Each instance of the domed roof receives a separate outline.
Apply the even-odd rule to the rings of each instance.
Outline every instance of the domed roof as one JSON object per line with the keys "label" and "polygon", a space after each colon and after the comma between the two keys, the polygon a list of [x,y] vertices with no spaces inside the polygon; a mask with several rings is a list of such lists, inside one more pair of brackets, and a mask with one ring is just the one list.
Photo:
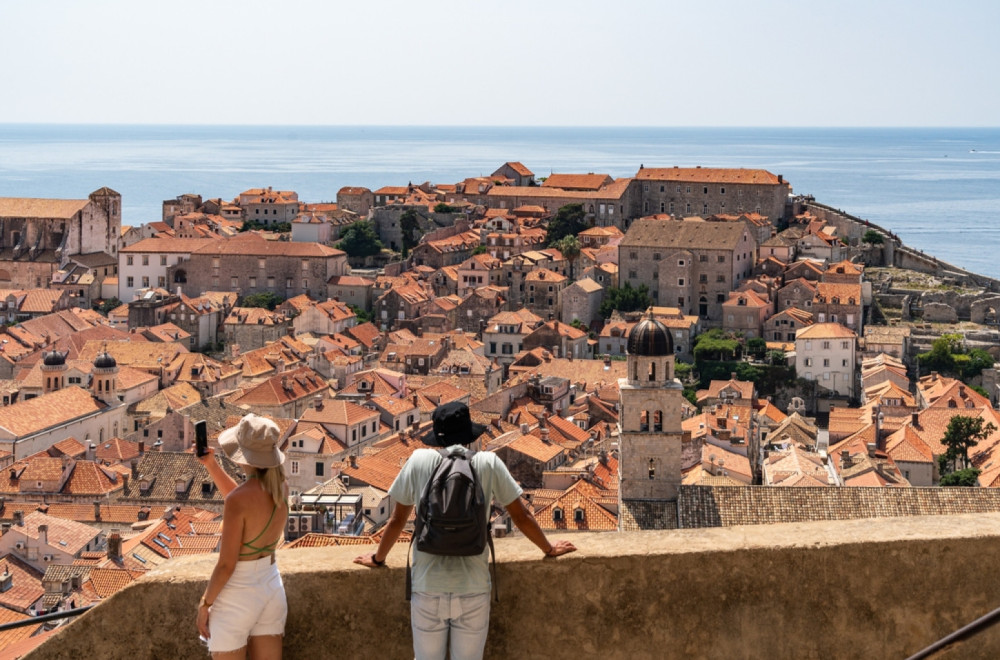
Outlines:
{"label": "domed roof", "polygon": [[61,366],[65,365],[66,357],[68,352],[60,352],[56,350],[49,352],[43,352],[43,366]]}
{"label": "domed roof", "polygon": [[105,369],[117,368],[117,362],[111,355],[104,351],[97,356],[93,364],[94,368]]}
{"label": "domed roof", "polygon": [[627,351],[629,355],[642,356],[666,356],[673,355],[673,347],[671,335],[667,327],[659,321],[649,318],[645,318],[635,325],[628,334]]}

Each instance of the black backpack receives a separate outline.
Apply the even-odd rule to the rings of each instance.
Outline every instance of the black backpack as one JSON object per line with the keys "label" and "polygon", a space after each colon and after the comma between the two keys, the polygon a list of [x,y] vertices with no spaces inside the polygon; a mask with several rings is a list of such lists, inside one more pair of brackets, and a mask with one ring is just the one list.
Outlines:
{"label": "black backpack", "polygon": [[[446,556],[475,556],[481,554],[488,544],[493,558],[493,583],[496,587],[495,564],[495,552],[489,528],[489,516],[482,487],[472,463],[473,451],[455,451],[450,453],[445,449],[437,449],[442,458],[426,485],[418,503],[411,545],[415,544],[418,550],[430,554]],[[406,596],[409,601],[412,589],[410,566],[408,552]]]}

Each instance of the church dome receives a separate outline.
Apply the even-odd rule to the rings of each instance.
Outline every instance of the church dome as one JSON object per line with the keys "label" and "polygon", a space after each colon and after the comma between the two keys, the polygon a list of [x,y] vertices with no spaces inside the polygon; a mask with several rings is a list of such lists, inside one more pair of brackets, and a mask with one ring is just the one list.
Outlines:
{"label": "church dome", "polygon": [[43,352],[43,366],[61,366],[65,365],[66,357],[67,353],[62,353],[56,350],[49,352]]}
{"label": "church dome", "polygon": [[105,369],[112,369],[117,367],[117,363],[115,359],[105,351],[97,356],[93,364],[94,368]]}
{"label": "church dome", "polygon": [[654,319],[645,318],[635,325],[628,335],[627,348],[628,355],[641,356],[673,356],[673,345],[669,329],[662,323]]}

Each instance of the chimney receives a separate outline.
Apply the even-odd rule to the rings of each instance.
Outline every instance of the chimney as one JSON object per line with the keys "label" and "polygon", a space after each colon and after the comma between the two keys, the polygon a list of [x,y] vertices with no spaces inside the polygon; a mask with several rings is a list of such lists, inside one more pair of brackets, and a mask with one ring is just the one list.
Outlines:
{"label": "chimney", "polygon": [[94,461],[96,456],[96,446],[92,441],[88,446],[86,454],[86,460],[90,461]]}
{"label": "chimney", "polygon": [[13,519],[15,525],[23,527],[24,525],[24,514],[23,510],[15,510],[13,513]]}
{"label": "chimney", "polygon": [[777,177],[779,185],[783,183],[783,176],[782,174],[778,174]]}
{"label": "chimney", "polygon": [[138,443],[138,451],[140,456],[144,455],[145,451],[145,442],[141,440]]}
{"label": "chimney", "polygon": [[519,427],[519,429],[522,435],[527,435],[529,431],[529,425],[526,423],[521,423]]}
{"label": "chimney", "polygon": [[46,546],[48,545],[48,537],[47,539],[48,526],[47,524],[43,524],[38,526],[38,534],[41,545]]}
{"label": "chimney", "polygon": [[94,513],[95,521],[101,521],[101,503],[98,499],[93,502],[94,508]]}
{"label": "chimney", "polygon": [[546,444],[551,444],[549,437],[550,429],[543,425],[540,429],[541,441]]}
{"label": "chimney", "polygon": [[876,452],[876,447],[877,447],[876,443],[867,443],[867,448],[868,456],[870,457],[874,457]]}
{"label": "chimney", "polygon": [[349,458],[350,467],[353,468],[357,468],[357,456],[355,455],[350,455]]}
{"label": "chimney", "polygon": [[322,395],[317,394],[314,398],[314,408],[318,411],[322,411],[324,406],[323,399]]}
{"label": "chimney", "polygon": [[132,477],[133,479],[138,478],[138,465],[137,461],[133,460],[131,463],[131,469]]}
{"label": "chimney", "polygon": [[920,427],[919,418],[919,413],[915,412],[911,414],[911,422],[912,426],[919,428]]}
{"label": "chimney", "polygon": [[852,458],[849,450],[844,448],[841,452],[841,468],[846,469],[852,466],[853,464]]}
{"label": "chimney", "polygon": [[107,554],[108,558],[114,560],[122,558],[122,540],[120,535],[117,531],[110,533],[107,539]]}
{"label": "chimney", "polygon": [[414,407],[418,407],[418,395],[413,393],[412,398],[412,403]]}

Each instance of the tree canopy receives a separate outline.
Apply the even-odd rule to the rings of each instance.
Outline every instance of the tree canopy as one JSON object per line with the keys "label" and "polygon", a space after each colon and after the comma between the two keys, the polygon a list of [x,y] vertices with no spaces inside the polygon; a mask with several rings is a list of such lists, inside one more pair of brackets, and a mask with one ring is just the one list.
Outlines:
{"label": "tree canopy", "polygon": [[738,341],[727,334],[721,328],[715,328],[699,335],[695,341],[693,352],[696,361],[709,360],[730,360],[735,357],[740,345]]}
{"label": "tree canopy", "polygon": [[419,217],[414,210],[408,209],[402,213],[399,220],[402,233],[402,254],[404,258],[408,255],[410,250],[418,244],[420,235]]}
{"label": "tree canopy", "polygon": [[585,220],[585,212],[582,204],[574,203],[559,208],[556,214],[549,222],[546,238],[546,244],[551,246],[565,236],[571,235],[575,236],[589,227]]}
{"label": "tree canopy", "polygon": [[944,457],[954,472],[961,458],[961,469],[970,468],[969,455],[969,449],[978,445],[979,442],[989,437],[991,433],[997,430],[996,426],[990,422],[985,422],[983,418],[957,415],[950,419],[947,429],[940,443],[947,447]]}
{"label": "tree canopy", "polygon": [[868,229],[862,237],[862,242],[871,245],[882,245],[884,242],[884,238],[881,232],[874,229]]}
{"label": "tree canopy", "polygon": [[337,247],[353,257],[363,257],[372,256],[379,253],[383,247],[372,222],[365,220],[358,220],[347,227],[341,235],[341,239]]}
{"label": "tree canopy", "polygon": [[273,310],[286,299],[272,292],[266,291],[246,295],[238,302],[237,306],[244,307],[248,307],[265,308],[269,310]]}
{"label": "tree canopy", "polygon": [[648,294],[648,286],[644,284],[635,289],[626,281],[622,287],[607,289],[599,310],[600,315],[606,319],[610,317],[613,311],[627,312],[645,310],[651,305],[651,300]]}
{"label": "tree canopy", "polygon": [[965,379],[970,379],[980,375],[983,369],[992,367],[995,359],[986,351],[978,347],[967,351],[963,345],[963,335],[956,333],[946,333],[934,340],[930,351],[918,355],[918,360],[922,371],[937,371],[947,374],[955,374]]}
{"label": "tree canopy", "polygon": [[444,202],[440,202],[434,206],[434,212],[436,213],[447,214],[459,212],[459,208],[451,206]]}

